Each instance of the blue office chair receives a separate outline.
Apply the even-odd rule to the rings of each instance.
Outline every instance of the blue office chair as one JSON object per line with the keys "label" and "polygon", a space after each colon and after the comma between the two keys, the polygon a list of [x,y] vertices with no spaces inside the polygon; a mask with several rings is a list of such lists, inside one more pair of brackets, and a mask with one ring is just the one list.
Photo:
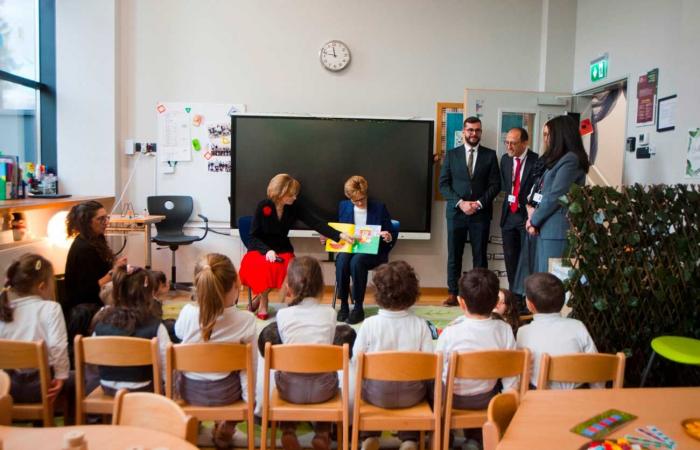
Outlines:
{"label": "blue office chair", "polygon": [[171,262],[171,279],[170,286],[171,290],[183,289],[188,290],[192,283],[176,283],[176,262],[175,253],[180,245],[188,245],[204,239],[208,233],[208,218],[198,213],[198,215],[205,223],[205,230],[202,236],[192,236],[184,234],[184,225],[193,213],[193,200],[191,196],[148,196],[147,201],[149,215],[164,215],[165,219],[155,224],[157,233],[151,240],[157,244],[169,247],[172,253]]}
{"label": "blue office chair", "polygon": [[[392,236],[392,239],[389,245],[390,252],[394,247],[398,239],[399,235],[400,227],[400,221],[396,220],[391,220],[391,228],[390,232]],[[334,291],[332,303],[332,306],[335,310],[337,299],[337,282],[334,287]],[[354,302],[351,296],[349,296],[350,303],[354,303]]]}
{"label": "blue office chair", "polygon": [[[238,219],[238,224],[239,234],[241,241],[248,251],[251,239],[250,234],[252,223],[253,216],[243,216]],[[252,291],[250,287],[248,287],[248,304],[250,307],[252,300]]]}

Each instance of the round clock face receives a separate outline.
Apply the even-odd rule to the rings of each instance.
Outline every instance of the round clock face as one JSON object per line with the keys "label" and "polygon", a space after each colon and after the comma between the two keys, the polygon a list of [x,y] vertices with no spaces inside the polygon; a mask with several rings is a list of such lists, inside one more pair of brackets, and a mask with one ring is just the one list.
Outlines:
{"label": "round clock face", "polygon": [[341,71],[349,65],[351,58],[350,51],[346,44],[337,40],[332,40],[322,46],[320,52],[320,61],[325,68],[331,71]]}

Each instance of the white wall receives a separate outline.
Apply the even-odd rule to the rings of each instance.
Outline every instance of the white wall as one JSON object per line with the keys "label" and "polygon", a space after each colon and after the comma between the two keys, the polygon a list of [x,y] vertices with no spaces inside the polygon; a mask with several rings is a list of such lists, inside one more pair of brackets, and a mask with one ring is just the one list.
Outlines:
{"label": "white wall", "polygon": [[[700,69],[700,61],[697,57],[700,40],[697,28],[700,17],[700,3],[696,0],[668,0],[661,2],[650,0],[617,0],[613,2],[600,0],[578,1],[576,33],[574,77],[574,90],[578,92],[591,87],[589,75],[589,63],[604,53],[609,52],[609,72],[606,82],[629,76],[628,99],[627,136],[634,136],[642,131],[651,132],[651,144],[656,147],[657,154],[650,159],[637,160],[634,153],[625,152],[623,184],[639,183],[645,184],[664,183],[698,183],[700,179],[689,179],[684,176],[688,139],[688,129],[700,126],[700,90],[698,84]],[[657,134],[655,125],[641,128],[635,125],[637,103],[636,94],[638,76],[654,68],[659,68],[658,96],[663,97],[673,94],[678,94],[677,124],[674,131]],[[608,151],[624,151],[615,148]]]}
{"label": "white wall", "polygon": [[[116,120],[108,114],[92,114],[85,109],[58,109],[64,121],[81,119],[83,125],[97,123],[100,127],[115,127],[116,142],[129,138],[154,142],[157,136],[155,106],[158,101],[227,102],[246,103],[249,112],[272,113],[432,117],[437,101],[461,101],[465,87],[523,90],[539,89],[542,0],[515,0],[494,2],[486,0],[428,2],[421,0],[296,1],[136,0],[63,0],[57,4],[60,16],[82,15],[76,26],[95,40],[86,47],[104,49],[107,66],[116,47],[117,86],[104,70],[82,74],[88,90],[80,94],[71,89],[71,105],[79,104],[83,95],[95,97],[100,91],[90,88],[91,80],[98,75],[105,90],[113,89],[111,100],[115,102]],[[443,202],[433,203],[432,240],[399,242],[391,258],[405,259],[416,267],[423,286],[445,286],[446,244]],[[121,146],[117,146],[119,177],[117,183],[120,187],[135,169],[136,173],[126,197],[142,210],[147,195],[153,194],[153,160],[144,158],[134,168],[133,160],[121,155]],[[190,280],[194,257],[209,251],[224,252],[238,262],[242,249],[236,238],[215,235],[178,252],[179,279]],[[573,28],[567,36],[551,27],[543,41],[556,40],[543,55],[548,87],[572,86],[571,78],[565,69],[547,70],[569,45],[573,47]],[[349,45],[354,59],[347,70],[336,75],[323,70],[318,61],[319,47],[329,39],[341,39]],[[550,0],[557,17],[575,18],[575,3],[570,0]],[[295,239],[297,253],[323,256],[316,241]],[[140,240],[134,236],[127,249],[134,263],[142,262]],[[154,267],[168,271],[169,251],[154,252]],[[107,35],[116,22],[116,43],[100,42],[94,30],[103,29]],[[59,79],[59,92],[71,73],[59,57],[59,72],[66,71]],[[91,162],[78,160],[71,178],[81,178],[76,172],[93,166]],[[59,135],[59,164],[70,144]],[[87,183],[80,187],[87,194],[98,188]],[[114,20],[93,18],[112,11]],[[465,268],[472,266],[467,252]],[[325,268],[330,284],[330,266]],[[59,31],[59,42],[66,37]]]}

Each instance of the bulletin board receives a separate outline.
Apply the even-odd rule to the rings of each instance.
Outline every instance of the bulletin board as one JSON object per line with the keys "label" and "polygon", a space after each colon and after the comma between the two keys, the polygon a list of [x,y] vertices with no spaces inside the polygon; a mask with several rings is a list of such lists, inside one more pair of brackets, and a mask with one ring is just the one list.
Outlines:
{"label": "bulletin board", "polygon": [[230,207],[228,201],[232,166],[231,153],[231,115],[245,111],[245,105],[232,103],[205,103],[161,102],[156,105],[158,129],[156,176],[156,195],[188,195],[193,197],[194,203],[193,219],[198,213],[206,216],[210,222],[228,223],[230,219]]}

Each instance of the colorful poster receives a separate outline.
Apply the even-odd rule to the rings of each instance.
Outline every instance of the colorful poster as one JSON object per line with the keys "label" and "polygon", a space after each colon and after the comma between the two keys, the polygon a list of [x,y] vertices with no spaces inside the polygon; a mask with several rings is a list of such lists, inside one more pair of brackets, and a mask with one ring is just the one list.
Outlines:
{"label": "colorful poster", "polygon": [[658,82],[658,68],[650,71],[646,74],[639,77],[637,88],[637,113],[636,122],[637,126],[646,126],[654,124],[656,99]]}

